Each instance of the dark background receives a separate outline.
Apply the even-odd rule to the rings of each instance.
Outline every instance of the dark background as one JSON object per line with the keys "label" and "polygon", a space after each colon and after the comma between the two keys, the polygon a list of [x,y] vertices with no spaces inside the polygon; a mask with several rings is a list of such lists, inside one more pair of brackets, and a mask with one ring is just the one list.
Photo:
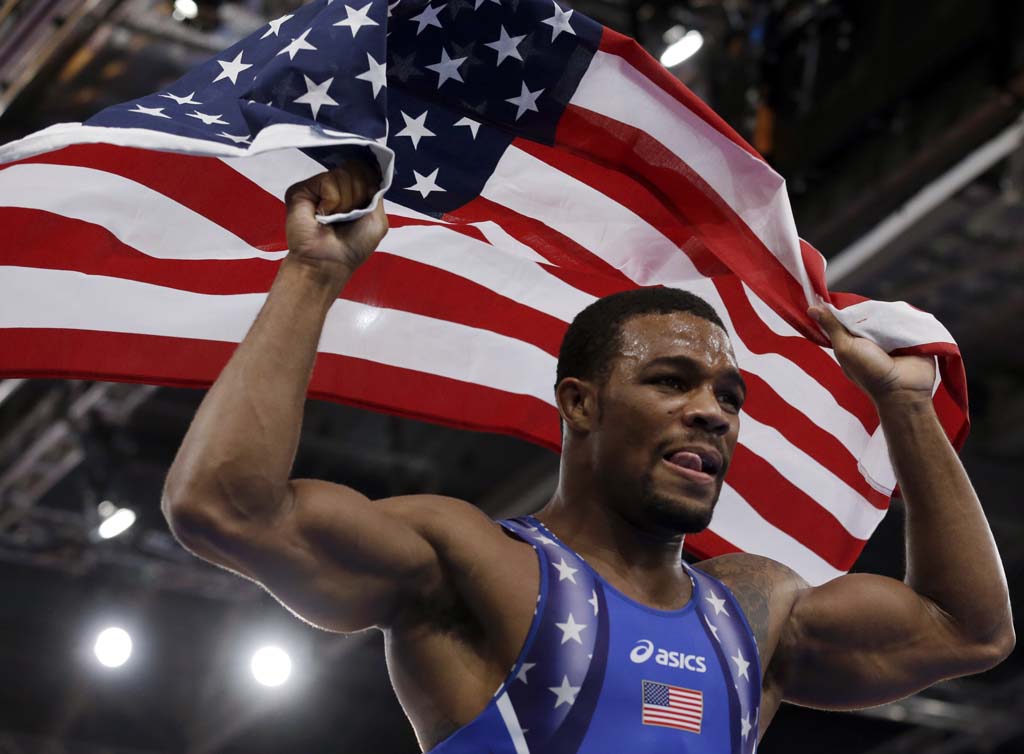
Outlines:
{"label": "dark background", "polygon": [[[665,48],[663,33],[676,24],[702,31],[706,45],[676,72],[786,175],[801,234],[831,259],[832,288],[910,303],[935,313],[960,342],[969,375],[973,432],[962,454],[987,510],[1015,596],[1024,567],[1024,525],[1018,511],[1024,479],[1024,358],[1020,350],[1024,309],[1024,154],[1020,139],[1024,96],[1024,4],[1015,0],[735,0],[654,3],[625,0],[579,0],[570,6],[640,40],[656,56]],[[410,754],[419,750],[387,681],[379,633],[338,636],[311,630],[253,585],[194,560],[171,540],[157,506],[163,476],[201,396],[200,392],[104,383],[4,380],[0,393],[0,752],[184,752],[188,754],[298,752]],[[185,23],[171,17],[171,3],[154,0],[0,0],[0,143],[59,121],[81,120],[104,106],[152,91],[219,49],[298,4],[284,0],[199,3],[200,16]],[[377,497],[410,492],[436,492],[466,498],[497,517],[538,509],[553,488],[558,458],[546,451],[506,437],[468,433],[311,401],[295,474],[337,480]],[[1024,751],[1024,679],[1019,651],[993,672],[942,684],[902,702],[856,713],[825,713],[784,705],[759,748],[762,753],[895,754],[899,752],[1017,754]],[[896,502],[856,568],[903,578],[902,509]],[[276,690],[257,687],[247,673],[249,654],[264,640],[287,646],[295,664],[291,681]],[[136,648],[129,664],[112,672],[94,662],[90,645],[98,628],[116,622],[131,630]],[[134,509],[140,520],[115,540],[99,541],[94,534],[101,499]],[[895,212],[915,218],[882,242],[871,242],[872,233]],[[969,558],[950,531],[947,556],[954,562]],[[860,257],[846,249],[859,240],[867,250]]]}

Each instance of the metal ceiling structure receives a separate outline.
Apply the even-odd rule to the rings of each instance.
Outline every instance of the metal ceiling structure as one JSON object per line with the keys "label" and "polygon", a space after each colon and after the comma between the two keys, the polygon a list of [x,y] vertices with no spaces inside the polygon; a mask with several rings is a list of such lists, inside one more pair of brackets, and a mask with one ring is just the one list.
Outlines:
{"label": "metal ceiling structure", "polygon": [[[410,754],[418,750],[384,674],[382,642],[373,632],[346,638],[320,633],[295,620],[257,587],[188,556],[170,537],[157,506],[163,476],[201,396],[197,391],[76,381],[0,380],[0,677],[0,753],[112,754],[328,751]],[[1018,512],[1017,492],[1024,484],[1024,352],[1017,348],[1024,330],[1024,6],[993,0],[938,0],[927,5],[890,0],[734,0],[655,3],[642,0],[578,0],[570,5],[661,52],[664,32],[676,24],[704,32],[706,47],[677,74],[745,135],[787,176],[801,233],[832,258],[834,286],[882,299],[902,299],[936,314],[955,335],[965,355],[972,397],[973,434],[963,454],[999,540],[1013,591],[1024,582],[1024,522]],[[159,87],[211,53],[300,3],[287,0],[201,1],[194,21],[176,20],[164,0],[0,0],[0,141],[88,113]],[[296,474],[346,482],[374,497],[431,490],[470,499],[495,517],[536,510],[553,491],[558,459],[547,451],[504,437],[466,433],[313,401],[308,407]],[[1019,652],[989,674],[945,683],[898,703],[847,715],[784,706],[760,747],[762,754],[829,750],[837,754],[970,753],[1008,754],[1024,750],[1024,665]],[[105,614],[130,614],[150,637],[138,674],[115,681],[90,671],[78,638]],[[303,680],[290,698],[247,693],[236,656],[258,630],[292,640]],[[901,507],[896,504],[856,567],[902,578]],[[99,540],[97,503],[106,499],[135,507],[137,526],[116,540]],[[951,535],[950,557],[963,557]]]}

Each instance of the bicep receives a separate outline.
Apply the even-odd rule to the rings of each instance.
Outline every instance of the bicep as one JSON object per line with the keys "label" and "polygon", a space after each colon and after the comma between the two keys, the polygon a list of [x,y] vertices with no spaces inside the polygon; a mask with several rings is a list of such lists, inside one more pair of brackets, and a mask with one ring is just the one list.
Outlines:
{"label": "bicep", "polygon": [[881,704],[904,697],[945,678],[978,671],[978,654],[959,637],[951,620],[935,603],[918,594],[901,581],[872,574],[848,574],[818,587],[803,589],[796,597],[772,664],[772,679],[787,702],[828,709],[853,709]]}
{"label": "bicep", "polygon": [[374,625],[386,625],[394,618],[405,596],[434,588],[439,580],[439,558],[434,547],[415,525],[415,507],[424,496],[372,501],[351,488],[316,480],[295,480],[289,483],[287,497],[273,517],[262,521],[224,515],[213,525],[207,526],[200,542],[187,543],[198,555],[260,583],[284,605],[304,619],[325,629],[354,632]]}

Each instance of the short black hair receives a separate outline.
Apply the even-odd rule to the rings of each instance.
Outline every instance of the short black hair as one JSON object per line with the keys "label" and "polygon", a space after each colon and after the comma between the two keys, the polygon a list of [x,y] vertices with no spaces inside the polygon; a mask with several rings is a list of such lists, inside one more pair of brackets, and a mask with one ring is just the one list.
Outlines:
{"label": "short black hair", "polygon": [[566,377],[572,376],[580,379],[602,381],[609,375],[613,360],[621,351],[621,332],[623,324],[632,317],[647,314],[662,314],[685,312],[709,321],[725,330],[725,326],[714,308],[702,298],[688,291],[665,287],[647,287],[618,292],[596,300],[577,314],[564,335],[560,348],[557,365],[556,387]]}

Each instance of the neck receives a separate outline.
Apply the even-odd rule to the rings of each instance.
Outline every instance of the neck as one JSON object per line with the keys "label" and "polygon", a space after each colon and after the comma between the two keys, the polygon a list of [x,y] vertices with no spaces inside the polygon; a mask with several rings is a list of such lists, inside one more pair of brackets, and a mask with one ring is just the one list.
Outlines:
{"label": "neck", "polygon": [[640,528],[619,514],[612,505],[598,496],[597,490],[574,490],[563,472],[554,496],[535,516],[591,564],[605,578],[621,591],[643,602],[661,607],[678,607],[682,597],[688,598],[690,583],[681,561],[684,536],[679,534],[660,535]]}

